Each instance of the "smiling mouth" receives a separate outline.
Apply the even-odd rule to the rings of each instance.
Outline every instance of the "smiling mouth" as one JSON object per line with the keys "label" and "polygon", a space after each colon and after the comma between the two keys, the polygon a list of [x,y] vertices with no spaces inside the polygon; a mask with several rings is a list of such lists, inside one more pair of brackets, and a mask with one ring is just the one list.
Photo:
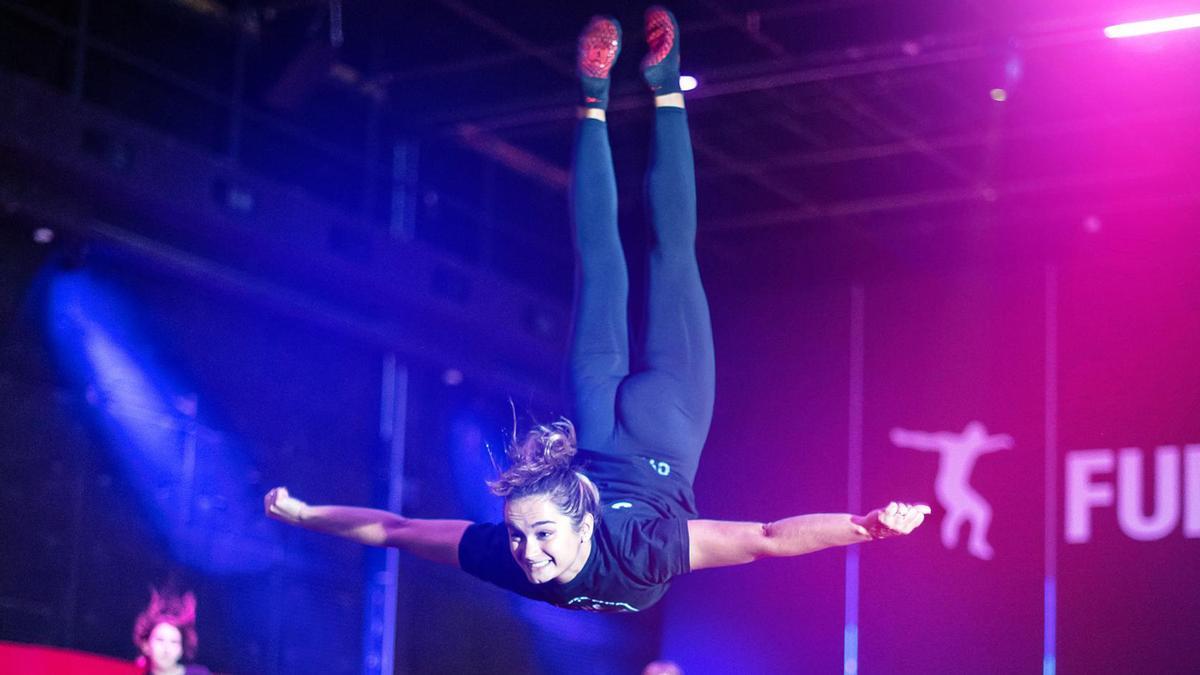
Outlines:
{"label": "smiling mouth", "polygon": [[534,570],[543,568],[549,566],[550,560],[545,560],[534,563],[529,563],[529,567]]}

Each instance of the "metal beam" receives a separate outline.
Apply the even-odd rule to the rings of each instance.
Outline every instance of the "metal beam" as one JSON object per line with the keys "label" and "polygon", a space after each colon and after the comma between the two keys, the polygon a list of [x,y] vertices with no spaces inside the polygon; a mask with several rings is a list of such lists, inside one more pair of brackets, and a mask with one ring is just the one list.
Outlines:
{"label": "metal beam", "polygon": [[1166,169],[1101,172],[1007,182],[982,191],[972,188],[959,188],[921,191],[833,203],[825,206],[816,214],[807,209],[784,209],[752,214],[742,217],[704,223],[704,230],[723,231],[793,225],[822,218],[855,217],[922,208],[972,203],[989,204],[1003,199],[1048,193],[1058,190],[1104,187],[1143,180],[1160,180],[1170,174]]}
{"label": "metal beam", "polygon": [[[847,88],[830,92],[834,100],[838,100],[860,119],[865,120],[910,145],[915,152],[926,156],[960,180],[969,184],[977,181],[974,176],[948,157],[925,144],[910,130],[897,123],[888,120],[860,97]],[[700,0],[703,4],[729,25],[737,28],[753,42],[765,48],[776,58],[795,58],[795,54],[778,42],[770,38],[757,29],[759,21],[753,26],[747,22],[738,23],[736,16],[728,12],[714,0]],[[771,90],[773,99],[787,105],[788,102],[781,97],[776,90]],[[859,126],[855,118],[845,115],[841,115],[846,122]]]}
{"label": "metal beam", "polygon": [[[962,182],[970,185],[980,181],[975,175],[952,160],[911,130],[886,118],[873,107],[865,103],[861,97],[844,88],[830,92],[832,98],[841,102],[846,110],[861,120],[865,120],[892,136],[897,137],[911,152],[924,156]],[[858,125],[850,115],[840,114],[842,118],[849,123]]]}
{"label": "metal beam", "polygon": [[[1183,106],[1175,108],[1155,109],[1141,113],[1121,115],[1104,114],[1090,117],[1034,124],[1009,129],[997,134],[990,131],[951,134],[920,140],[935,150],[949,150],[983,145],[996,141],[1024,140],[1101,131],[1138,123],[1157,123],[1193,119],[1200,115],[1200,106]],[[900,156],[915,152],[911,142],[897,141],[799,153],[792,153],[763,161],[763,165],[770,169],[804,168]],[[703,170],[705,177],[719,177],[735,173],[721,166],[709,166]]]}
{"label": "metal beam", "polygon": [[469,124],[463,124],[458,127],[456,137],[462,144],[492,159],[515,172],[534,179],[554,189],[565,191],[569,187],[570,177],[567,170],[529,151],[512,144],[490,133]]}
{"label": "metal beam", "polygon": [[445,7],[478,28],[507,43],[521,53],[541,62],[552,70],[571,79],[575,79],[575,69],[573,64],[565,62],[550,49],[538,45],[522,37],[494,19],[482,13],[460,0],[436,0],[437,3]]}

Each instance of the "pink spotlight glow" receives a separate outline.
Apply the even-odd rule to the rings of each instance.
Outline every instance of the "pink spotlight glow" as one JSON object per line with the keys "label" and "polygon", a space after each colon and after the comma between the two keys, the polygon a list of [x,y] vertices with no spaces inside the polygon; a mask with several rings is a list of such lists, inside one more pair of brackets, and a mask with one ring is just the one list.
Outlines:
{"label": "pink spotlight glow", "polygon": [[1109,38],[1115,39],[1133,37],[1171,31],[1181,30],[1200,27],[1200,13],[1127,23],[1110,26],[1104,29],[1104,34]]}

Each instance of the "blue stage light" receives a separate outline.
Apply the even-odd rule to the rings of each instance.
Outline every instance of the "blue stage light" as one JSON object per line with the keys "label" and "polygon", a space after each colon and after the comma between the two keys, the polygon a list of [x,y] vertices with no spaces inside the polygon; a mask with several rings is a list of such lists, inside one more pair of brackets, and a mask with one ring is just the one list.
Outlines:
{"label": "blue stage light", "polygon": [[119,468],[138,496],[145,517],[169,544],[172,555],[181,563],[213,573],[242,573],[263,571],[273,563],[278,536],[261,516],[261,497],[245,477],[253,475],[243,454],[237,450],[235,441],[196,418],[196,395],[156,358],[151,343],[142,336],[134,306],[88,270],[56,271],[48,282],[47,315],[50,336],[62,367],[77,387],[84,391],[95,420]]}

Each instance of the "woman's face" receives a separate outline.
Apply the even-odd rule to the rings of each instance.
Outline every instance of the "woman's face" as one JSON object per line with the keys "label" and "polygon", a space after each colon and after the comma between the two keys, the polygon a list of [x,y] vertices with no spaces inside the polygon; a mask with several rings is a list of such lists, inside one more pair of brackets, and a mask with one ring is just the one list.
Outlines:
{"label": "woman's face", "polygon": [[176,667],[182,655],[182,636],[178,628],[168,623],[163,622],[156,625],[142,648],[143,653],[149,660],[153,670],[158,671],[166,670]]}
{"label": "woman's face", "polygon": [[545,496],[527,496],[505,503],[505,520],[510,536],[510,549],[515,560],[531,583],[538,584],[554,581],[565,583],[574,578],[583,567],[591,550],[591,538],[594,520],[591,514],[586,514],[579,528],[575,528],[567,516]]}

